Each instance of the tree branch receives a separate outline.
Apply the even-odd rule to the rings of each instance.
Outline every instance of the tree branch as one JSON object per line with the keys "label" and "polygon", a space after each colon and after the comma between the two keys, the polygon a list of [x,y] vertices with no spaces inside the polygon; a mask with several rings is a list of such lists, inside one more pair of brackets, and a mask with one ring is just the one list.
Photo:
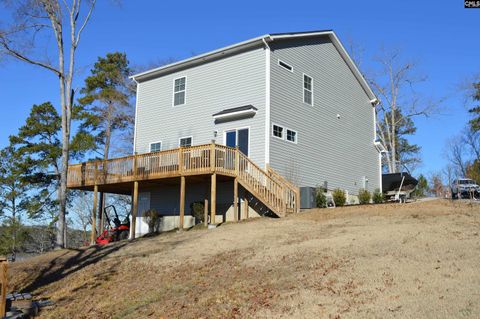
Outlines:
{"label": "tree branch", "polygon": [[93,0],[89,11],[84,21],[77,34],[75,42],[75,46],[77,46],[80,40],[81,35],[91,17],[93,11],[96,3],[96,0]]}
{"label": "tree branch", "polygon": [[0,43],[4,48],[7,52],[7,54],[8,54],[18,59],[28,63],[42,67],[53,72],[57,75],[60,76],[61,74],[59,70],[52,66],[43,62],[34,60],[19,52],[9,47],[4,38],[0,38]]}

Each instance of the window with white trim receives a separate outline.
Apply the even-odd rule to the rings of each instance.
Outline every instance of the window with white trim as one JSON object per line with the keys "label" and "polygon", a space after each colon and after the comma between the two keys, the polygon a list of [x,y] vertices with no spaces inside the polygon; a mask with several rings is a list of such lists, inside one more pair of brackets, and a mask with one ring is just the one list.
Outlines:
{"label": "window with white trim", "polygon": [[179,146],[182,147],[188,147],[192,146],[192,137],[183,137],[185,138],[180,138],[179,142]]}
{"label": "window with white trim", "polygon": [[176,106],[185,104],[186,90],[186,77],[182,77],[174,80],[174,101],[173,105]]}
{"label": "window with white trim", "polygon": [[290,65],[280,60],[278,60],[278,65],[282,67],[291,72],[293,72],[293,67]]}
{"label": "window with white trim", "polygon": [[310,105],[313,105],[313,78],[305,74],[303,76],[303,99],[304,103],[306,103]]}
{"label": "window with white trim", "polygon": [[278,138],[283,139],[283,132],[284,128],[278,125],[273,124],[272,128],[272,132],[273,136]]}
{"label": "window with white trim", "polygon": [[151,143],[150,146],[150,152],[156,152],[161,151],[161,142],[154,142],[156,143]]}
{"label": "window with white trim", "polygon": [[286,137],[287,141],[294,142],[292,143],[297,143],[297,132],[293,130],[289,129],[286,129]]}

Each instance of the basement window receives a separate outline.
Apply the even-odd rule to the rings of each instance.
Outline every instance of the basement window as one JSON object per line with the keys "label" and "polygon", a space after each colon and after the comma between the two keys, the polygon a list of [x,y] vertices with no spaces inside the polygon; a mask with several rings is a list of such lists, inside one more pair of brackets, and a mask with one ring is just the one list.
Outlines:
{"label": "basement window", "polygon": [[273,136],[278,138],[283,139],[283,132],[284,128],[278,125],[273,124],[272,131]]}
{"label": "basement window", "polygon": [[293,67],[286,63],[280,60],[278,60],[278,65],[282,67],[291,72],[293,72]]}
{"label": "basement window", "polygon": [[176,106],[185,104],[186,96],[186,77],[182,77],[174,80],[174,92],[173,105]]}
{"label": "basement window", "polygon": [[293,143],[297,143],[297,132],[293,130],[289,129],[287,129],[286,132],[286,137],[287,141],[289,141]]}

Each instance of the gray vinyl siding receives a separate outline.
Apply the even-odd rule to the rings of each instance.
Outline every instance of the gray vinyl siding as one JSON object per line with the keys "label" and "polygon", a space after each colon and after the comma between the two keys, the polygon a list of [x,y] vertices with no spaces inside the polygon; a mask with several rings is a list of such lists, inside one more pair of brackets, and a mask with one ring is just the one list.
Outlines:
{"label": "gray vinyl siding", "polygon": [[[217,143],[223,144],[224,132],[229,129],[250,127],[250,156],[258,165],[264,165],[265,143],[265,89],[266,57],[264,48],[260,47],[248,51],[156,78],[140,83],[138,87],[138,92],[135,151],[139,153],[149,152],[149,143],[162,141],[162,150],[170,149],[178,147],[180,137],[193,136],[193,145],[210,143],[214,136],[214,130],[218,131]],[[251,104],[259,110],[254,117],[215,125],[212,115],[222,110]],[[173,79],[186,76],[186,104],[178,106],[173,106]]]}
{"label": "gray vinyl siding", "polygon": [[[328,189],[338,188],[347,189],[350,194],[357,194],[365,175],[368,180],[368,189],[372,190],[380,186],[380,170],[379,155],[374,146],[374,111],[368,97],[333,44],[326,37],[306,40],[291,40],[272,43],[271,51],[271,122],[298,131],[298,143],[295,144],[272,137],[270,127],[270,165],[281,173],[301,186],[312,186],[323,185],[324,180],[328,182]],[[303,72],[313,78],[313,106],[303,103]],[[292,66],[293,73],[278,65],[278,59]]]}

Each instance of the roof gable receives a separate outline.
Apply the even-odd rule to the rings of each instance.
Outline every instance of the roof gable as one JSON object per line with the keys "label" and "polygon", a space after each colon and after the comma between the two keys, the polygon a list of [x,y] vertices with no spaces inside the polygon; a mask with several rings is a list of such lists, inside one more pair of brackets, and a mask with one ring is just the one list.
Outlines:
{"label": "roof gable", "polygon": [[318,31],[299,32],[285,33],[276,33],[268,34],[235,44],[212,51],[183,60],[157,68],[136,74],[130,77],[135,81],[140,82],[182,69],[191,67],[222,58],[226,56],[261,46],[264,46],[276,40],[313,37],[324,36],[328,36],[333,44],[344,60],[360,84],[367,95],[373,102],[377,101],[377,98],[354,62],[336,35],[334,31],[330,30],[322,30]]}

